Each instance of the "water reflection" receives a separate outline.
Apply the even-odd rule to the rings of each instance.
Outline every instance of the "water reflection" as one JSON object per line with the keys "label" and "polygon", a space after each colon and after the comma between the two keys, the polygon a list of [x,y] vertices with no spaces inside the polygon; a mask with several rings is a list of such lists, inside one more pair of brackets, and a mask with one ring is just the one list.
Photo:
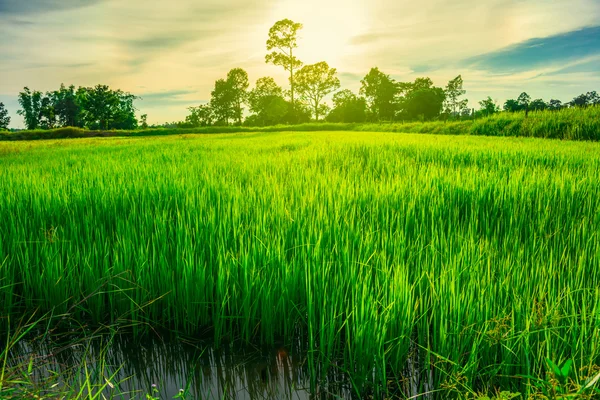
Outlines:
{"label": "water reflection", "polygon": [[183,391],[186,399],[312,399],[353,398],[352,387],[345,374],[331,367],[319,382],[312,381],[306,352],[299,343],[293,346],[276,346],[268,349],[226,345],[217,349],[205,343],[188,343],[181,340],[135,340],[130,336],[114,337],[98,336],[91,339],[76,341],[72,339],[20,341],[11,351],[11,364],[25,364],[33,357],[34,367],[31,372],[37,381],[46,382],[56,376],[56,385],[81,386],[87,370],[93,382],[105,384],[103,393],[106,398],[131,399],[146,399],[146,394],[152,394],[161,399],[173,399]]}

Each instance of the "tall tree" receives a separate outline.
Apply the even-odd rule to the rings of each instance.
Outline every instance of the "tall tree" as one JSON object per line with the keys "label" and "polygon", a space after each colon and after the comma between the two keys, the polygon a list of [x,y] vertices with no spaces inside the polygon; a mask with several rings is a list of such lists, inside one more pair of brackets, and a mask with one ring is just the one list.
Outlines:
{"label": "tall tree", "polygon": [[296,79],[297,90],[301,98],[311,106],[316,121],[318,121],[320,114],[324,111],[322,101],[324,97],[336,90],[340,88],[340,82],[336,75],[337,72],[335,68],[330,68],[326,62],[320,62],[318,63],[304,66],[297,72]]}
{"label": "tall tree", "polygon": [[23,91],[19,93],[18,98],[19,103],[23,109],[17,111],[17,114],[23,116],[26,128],[30,130],[36,129],[40,127],[40,123],[42,103],[42,93],[38,91],[32,91],[26,86]]}
{"label": "tall tree", "polygon": [[215,87],[211,94],[210,106],[215,117],[216,122],[219,124],[229,125],[229,122],[232,117],[233,113],[232,107],[233,103],[232,90],[231,92],[229,83],[224,79],[220,79],[215,82]]}
{"label": "tall tree", "polygon": [[7,130],[9,126],[11,119],[9,115],[8,116],[8,111],[5,107],[5,106],[1,101],[0,104],[0,130]]}
{"label": "tall tree", "polygon": [[520,110],[525,110],[525,116],[527,116],[529,111],[529,105],[531,101],[531,97],[525,92],[522,92],[517,99],[517,100]]}
{"label": "tall tree", "polygon": [[248,94],[247,92],[249,85],[248,75],[246,71],[240,68],[235,68],[230,70],[227,76],[227,81],[228,89],[230,92],[232,115],[233,119],[237,120],[238,125],[242,124],[243,107],[242,106],[247,100]]}
{"label": "tall tree", "polygon": [[446,108],[445,112],[453,116],[457,116],[468,104],[468,99],[459,99],[467,92],[463,88],[463,80],[461,75],[458,75],[457,77],[449,81],[445,89],[445,95],[446,99],[445,102]]}
{"label": "tall tree", "polygon": [[283,67],[290,74],[289,78],[291,90],[290,94],[292,108],[295,109],[295,98],[294,100],[295,86],[294,71],[298,69],[302,66],[302,62],[298,58],[294,56],[294,51],[297,47],[297,39],[298,31],[303,27],[301,23],[296,23],[288,19],[284,19],[275,23],[269,30],[269,37],[266,44],[267,50],[272,52],[266,55],[266,62]]}
{"label": "tall tree", "polygon": [[375,67],[371,69],[367,75],[361,81],[360,94],[365,97],[371,114],[374,120],[380,121],[383,120],[393,120],[396,112],[396,96],[398,93],[398,87],[395,81]]}

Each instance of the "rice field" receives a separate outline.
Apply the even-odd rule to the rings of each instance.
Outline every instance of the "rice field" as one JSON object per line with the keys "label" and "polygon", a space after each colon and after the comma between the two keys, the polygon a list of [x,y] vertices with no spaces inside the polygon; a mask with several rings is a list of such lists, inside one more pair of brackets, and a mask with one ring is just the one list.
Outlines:
{"label": "rice field", "polygon": [[417,367],[423,375],[417,390],[434,398],[475,398],[484,394],[492,396],[503,390],[559,398],[565,394],[599,395],[593,380],[600,371],[600,143],[523,138],[428,135],[358,132],[268,132],[135,138],[99,138],[0,143],[0,311],[2,330],[24,314],[49,315],[52,322],[66,315],[86,326],[130,326],[136,336],[157,331],[212,337],[216,345],[236,341],[260,344],[301,340],[308,348],[310,371],[315,380],[332,368],[350,375],[357,395],[404,399],[402,380],[408,369]]}

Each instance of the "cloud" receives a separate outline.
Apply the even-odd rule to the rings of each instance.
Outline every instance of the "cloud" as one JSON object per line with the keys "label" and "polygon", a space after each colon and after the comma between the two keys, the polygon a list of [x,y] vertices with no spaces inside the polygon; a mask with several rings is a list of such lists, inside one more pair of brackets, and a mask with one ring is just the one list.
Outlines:
{"label": "cloud", "polygon": [[29,14],[42,13],[87,7],[99,2],[103,0],[0,0],[0,14],[8,15],[9,14]]}
{"label": "cloud", "polygon": [[600,26],[596,26],[543,38],[534,38],[497,51],[469,58],[460,63],[461,66],[498,73],[510,74],[530,70],[555,64],[575,61],[584,58],[600,54]]}
{"label": "cloud", "polygon": [[140,99],[136,101],[136,104],[141,107],[148,108],[170,105],[195,105],[208,102],[209,101],[200,99],[198,95],[198,90],[186,89],[181,90],[175,90],[156,92],[151,92],[139,95]]}
{"label": "cloud", "polygon": [[288,76],[282,68],[264,63],[265,45],[268,30],[277,19],[288,18],[304,23],[297,54],[307,64],[324,60],[337,69],[344,88],[358,90],[361,80],[371,67],[377,66],[398,81],[408,81],[427,74],[439,87],[461,72],[471,100],[489,95],[501,99],[523,89],[540,92],[542,97],[551,90],[558,91],[557,96],[569,97],[586,85],[595,85],[599,76],[591,50],[597,45],[598,31],[579,32],[600,20],[600,5],[597,0],[493,0],[483,2],[474,0],[430,0],[426,2],[375,0],[170,0],[0,0],[0,95],[16,99],[18,91],[26,86],[43,91],[56,89],[61,83],[88,86],[103,83],[144,97],[135,104],[155,122],[184,119],[187,106],[200,104],[209,98],[215,80],[224,77],[229,69],[240,66],[248,71],[251,83],[261,76],[272,76],[284,87],[288,85]]}

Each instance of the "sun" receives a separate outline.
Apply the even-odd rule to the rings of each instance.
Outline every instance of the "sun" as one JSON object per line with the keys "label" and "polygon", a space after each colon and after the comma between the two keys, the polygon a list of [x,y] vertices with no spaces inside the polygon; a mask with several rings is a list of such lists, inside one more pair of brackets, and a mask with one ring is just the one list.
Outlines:
{"label": "sun", "polygon": [[353,38],[367,30],[369,25],[369,8],[364,0],[284,0],[279,2],[273,11],[274,21],[279,19],[288,18],[303,24],[303,28],[299,33],[298,47],[296,54],[305,65],[325,61],[332,67],[341,68],[346,64],[352,62],[353,57],[359,57],[356,47],[353,43]]}

